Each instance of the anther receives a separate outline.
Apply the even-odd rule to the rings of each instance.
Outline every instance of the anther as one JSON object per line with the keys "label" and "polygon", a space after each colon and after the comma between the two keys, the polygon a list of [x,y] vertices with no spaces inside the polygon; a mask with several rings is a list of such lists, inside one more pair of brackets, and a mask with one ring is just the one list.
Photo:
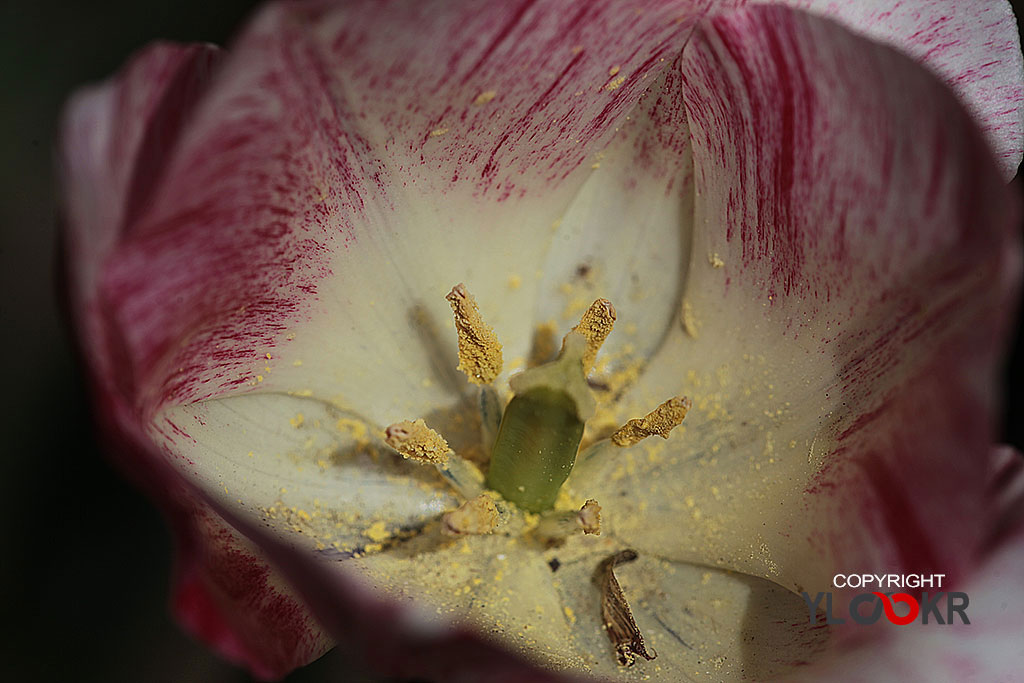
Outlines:
{"label": "anther", "polygon": [[535,532],[537,536],[545,540],[550,545],[559,545],[568,537],[575,534],[600,535],[601,531],[601,507],[596,500],[588,499],[579,511],[551,511],[543,514]]}
{"label": "anther", "polygon": [[456,509],[443,514],[441,530],[443,534],[450,536],[479,535],[492,533],[498,525],[499,515],[494,499],[490,495],[483,493],[465,502]]}
{"label": "anther", "polygon": [[427,426],[423,419],[418,419],[414,421],[404,421],[390,425],[385,431],[385,442],[406,458],[426,463],[446,466],[451,448],[442,436]]}
{"label": "anther", "polygon": [[433,465],[448,484],[465,499],[470,499],[478,495],[484,488],[484,477],[478,468],[471,462],[455,454],[441,435],[428,427],[421,418],[414,421],[404,421],[390,425],[385,431],[385,442],[404,457],[422,464]]}
{"label": "anther", "polygon": [[585,534],[590,535],[600,535],[601,531],[601,506],[593,499],[588,499],[577,514],[577,522]]}
{"label": "anther", "polygon": [[649,436],[657,435],[667,439],[671,430],[681,424],[692,404],[689,398],[683,397],[675,397],[666,401],[642,418],[629,420],[625,425],[621,427],[610,437],[614,446],[625,447],[635,444]]}
{"label": "anther", "polygon": [[489,384],[500,374],[503,365],[502,354],[502,347],[493,329],[483,321],[475,300],[462,283],[455,285],[446,297],[452,308],[458,337],[459,370],[466,374],[470,382],[477,384]]}
{"label": "anther", "polygon": [[595,301],[582,316],[580,322],[571,330],[582,335],[585,339],[587,344],[583,356],[584,375],[588,373],[593,367],[598,352],[613,328],[616,317],[616,311],[611,302],[603,298]]}

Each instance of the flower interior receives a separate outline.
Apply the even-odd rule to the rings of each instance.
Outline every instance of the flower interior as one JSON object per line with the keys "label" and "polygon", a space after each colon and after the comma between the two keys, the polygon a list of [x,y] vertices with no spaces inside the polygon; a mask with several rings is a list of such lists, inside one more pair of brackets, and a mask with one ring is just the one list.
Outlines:
{"label": "flower interior", "polygon": [[[323,653],[327,638],[307,611],[316,589],[273,566],[252,526],[314,564],[408,607],[417,627],[464,624],[548,668],[622,679],[766,679],[816,658],[830,638],[829,626],[811,623],[801,592],[829,591],[835,571],[968,571],[985,528],[986,472],[965,454],[986,453],[993,370],[1018,253],[1004,181],[963,105],[920,65],[835,23],[784,7],[753,5],[721,13],[654,3],[647,11],[588,1],[577,13],[529,2],[511,25],[503,5],[348,3],[317,9],[289,2],[267,6],[216,69],[206,69],[206,48],[155,48],[113,86],[83,96],[69,125],[72,228],[67,248],[80,263],[74,278],[82,337],[118,429],[138,444],[183,522],[191,564],[227,627],[196,630],[234,657],[237,637],[272,676]],[[157,97],[145,89],[169,65],[192,65],[202,86],[186,116],[145,119],[145,134],[121,123]],[[138,166],[95,178],[112,160],[137,159]],[[193,96],[184,74],[170,92]],[[180,121],[171,146],[162,131]]]}
{"label": "flower interior", "polygon": [[[242,434],[303,436],[301,448],[287,448],[284,455],[250,451],[245,456],[257,473],[268,457],[300,472],[343,473],[344,493],[325,490],[308,505],[294,505],[291,486],[282,486],[258,513],[268,523],[308,537],[318,554],[340,561],[377,590],[429,609],[423,617],[461,620],[549,668],[641,677],[655,673],[759,678],[780,673],[826,647],[828,626],[809,626],[806,606],[798,595],[766,579],[682,560],[658,543],[665,532],[702,525],[702,511],[691,494],[667,500],[655,468],[677,466],[688,447],[684,420],[694,401],[682,396],[636,399],[635,386],[647,362],[632,343],[620,343],[609,353],[598,353],[611,334],[618,313],[609,300],[598,298],[585,308],[580,299],[595,288],[584,268],[576,283],[561,289],[567,300],[561,318],[584,312],[558,343],[553,320],[519,334],[530,339],[529,352],[509,363],[519,370],[505,374],[501,343],[464,285],[456,285],[446,297],[453,311],[454,336],[429,339],[434,367],[459,367],[463,397],[453,408],[416,415],[384,427],[295,391],[289,399],[296,408],[284,427],[252,424]],[[727,421],[718,394],[700,392],[697,413]],[[222,404],[243,421],[255,397],[237,396]],[[712,492],[727,490],[731,483],[722,479],[709,487]],[[682,312],[674,333],[688,337]],[[427,339],[437,331],[418,317]],[[714,463],[716,447],[699,460]],[[672,527],[655,528],[664,523],[667,504]],[[728,378],[724,370],[716,375],[719,385]]]}

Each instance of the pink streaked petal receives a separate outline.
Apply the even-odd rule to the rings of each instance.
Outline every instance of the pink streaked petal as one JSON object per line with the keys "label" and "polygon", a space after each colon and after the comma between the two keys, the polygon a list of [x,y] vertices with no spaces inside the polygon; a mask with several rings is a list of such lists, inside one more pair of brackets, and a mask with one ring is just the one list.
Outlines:
{"label": "pink streaked petal", "polygon": [[934,570],[960,576],[969,569],[979,540],[994,521],[983,504],[987,487],[984,464],[992,428],[994,375],[1020,273],[1020,253],[1013,229],[1019,210],[970,117],[940,83],[904,56],[851,34],[837,24],[778,6],[749,8],[709,19],[684,52],[685,96],[692,135],[696,197],[696,230],[682,314],[684,328],[667,341],[629,402],[634,415],[675,393],[693,397],[694,407],[666,450],[656,447],[612,464],[596,490],[579,488],[606,505],[611,531],[642,549],[681,559],[701,559],[766,577],[798,590],[827,589],[832,571]]}
{"label": "pink streaked petal", "polygon": [[119,372],[109,365],[109,352],[95,298],[103,264],[131,228],[133,220],[147,202],[182,129],[208,85],[221,51],[213,45],[177,45],[160,43],[137,53],[113,81],[78,92],[69,102],[61,125],[62,141],[61,171],[64,194],[65,243],[72,309],[85,331],[80,337],[91,360],[109,374]]}
{"label": "pink streaked petal", "polygon": [[995,152],[1006,179],[1015,176],[1024,148],[1024,66],[1017,25],[1011,4],[1005,0],[973,0],[966,2],[943,0],[784,0],[784,4],[803,9],[834,19],[875,40],[898,48],[935,71],[959,95],[978,122]]}
{"label": "pink streaked petal", "polygon": [[[484,4],[468,10],[448,4],[271,5],[254,20],[217,74],[216,83],[174,153],[157,193],[104,275],[103,297],[120,329],[149,409],[252,390],[310,390],[317,396],[406,395],[403,410],[438,404],[448,387],[425,391],[419,385],[432,364],[418,339],[417,318],[436,326],[445,322],[445,289],[460,280],[495,309],[492,325],[525,350],[536,284],[532,275],[546,248],[550,228],[589,173],[593,156],[603,148],[646,89],[679,50],[707,3],[655,4],[639,13],[614,3],[581,3],[568,13],[562,3]],[[506,272],[527,276],[517,297],[508,293]],[[355,364],[383,367],[371,376],[349,370]],[[290,364],[316,356],[321,364]]]}
{"label": "pink streaked petal", "polygon": [[1006,683],[1018,680],[1020,671],[1024,669],[1024,652],[1019,646],[1019,638],[1024,629],[1024,612],[1018,607],[1024,600],[1024,581],[1020,569],[1024,562],[1024,456],[1013,448],[1004,447],[993,450],[989,469],[991,498],[997,503],[998,533],[977,570],[963,580],[943,583],[944,590],[966,592],[969,602],[966,612],[971,624],[964,624],[955,616],[953,625],[939,625],[933,618],[928,625],[917,623],[904,627],[875,628],[872,639],[855,641],[843,645],[790,680],[852,682],[898,679],[944,681],[988,681]]}
{"label": "pink streaked petal", "polygon": [[172,468],[137,421],[134,409],[114,387],[93,376],[94,395],[103,439],[108,451],[125,474],[155,502],[172,528],[176,543],[173,608],[184,626],[223,656],[245,667],[262,678],[275,678],[320,656],[331,645],[326,635],[276,571],[269,567],[263,553],[233,531],[202,499],[202,495]]}
{"label": "pink streaked petal", "polygon": [[196,503],[188,514],[180,516],[173,608],[180,621],[195,634],[229,660],[245,666],[259,679],[277,679],[320,656],[333,645],[302,601],[264,558],[264,554],[229,526],[207,506]]}

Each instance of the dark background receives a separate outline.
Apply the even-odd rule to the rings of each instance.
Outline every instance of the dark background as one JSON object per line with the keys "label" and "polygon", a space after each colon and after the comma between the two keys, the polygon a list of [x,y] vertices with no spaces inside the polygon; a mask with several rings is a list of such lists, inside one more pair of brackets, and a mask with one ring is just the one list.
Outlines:
{"label": "dark background", "polygon": [[[6,388],[0,396],[0,615],[0,678],[9,681],[248,681],[248,675],[218,659],[178,629],[167,608],[171,553],[170,538],[154,509],[110,468],[95,445],[81,373],[73,361],[69,339],[57,311],[55,285],[55,191],[53,179],[53,134],[64,99],[76,86],[110,76],[131,52],[155,38],[225,43],[256,3],[237,0],[181,0],[171,3],[107,0],[91,3],[53,0],[25,3],[3,0],[0,10],[0,188],[0,375]],[[1008,397],[1003,438],[1021,449],[1024,444],[1021,379],[1024,359],[1019,331],[1006,372]],[[334,653],[287,678],[292,681],[338,680],[345,664]],[[1019,17],[1024,0],[1012,2]]]}

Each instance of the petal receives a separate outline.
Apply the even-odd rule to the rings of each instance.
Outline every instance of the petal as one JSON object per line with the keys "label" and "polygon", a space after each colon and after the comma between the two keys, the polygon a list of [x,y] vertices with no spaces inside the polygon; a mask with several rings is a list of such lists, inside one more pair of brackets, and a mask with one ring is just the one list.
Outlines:
{"label": "petal", "polygon": [[859,0],[855,2],[837,2],[833,0],[784,0],[786,4],[826,16],[844,24],[874,40],[899,48],[937,73],[957,94],[975,117],[996,153],[1005,178],[1012,178],[1016,174],[1024,148],[1024,58],[1012,5],[1004,0],[977,0],[970,2],[947,2],[943,0]]}
{"label": "petal", "polygon": [[[964,624],[955,614],[953,624],[938,625],[933,618],[929,625],[916,624],[876,634],[878,638],[865,642],[850,642],[800,673],[798,680],[868,681],[903,677],[914,680],[1013,681],[1024,666],[1024,655],[1019,646],[1019,635],[1024,629],[1024,614],[1017,607],[1024,599],[1024,582],[1021,578],[1020,568],[1024,559],[1024,527],[1021,516],[1024,500],[1024,456],[1010,448],[996,450],[992,459],[992,489],[1001,517],[1002,534],[980,568],[965,581],[948,586],[948,590],[966,593],[968,601],[965,612],[971,624]],[[948,614],[943,608],[939,613],[945,618]]]}
{"label": "petal", "polygon": [[176,615],[185,626],[228,659],[249,668],[253,675],[262,679],[276,679],[322,655],[334,644],[310,616],[304,603],[265,560],[262,552],[229,526],[207,506],[196,501],[188,514],[177,515],[178,554],[175,575],[176,587],[173,606]]}
{"label": "petal", "polygon": [[665,343],[629,403],[634,416],[673,394],[689,395],[695,403],[680,434],[622,455],[575,488],[605,505],[610,532],[641,550],[674,558],[709,562],[772,579],[795,590],[827,589],[833,570],[939,571],[962,576],[992,519],[982,504],[985,494],[983,459],[990,439],[997,363],[1020,270],[1020,252],[1013,231],[1018,209],[970,118],[940,84],[908,59],[850,34],[837,25],[780,7],[760,7],[711,18],[685,51],[683,66],[695,168],[696,226],[680,327]]}
{"label": "petal", "polygon": [[210,45],[154,44],[133,57],[114,81],[78,92],[70,99],[61,124],[62,142],[61,170],[66,228],[64,235],[72,310],[79,325],[86,327],[80,338],[91,361],[104,374],[112,377],[124,371],[110,366],[106,347],[115,343],[105,338],[95,297],[103,265],[147,202],[184,124],[208,86],[221,51]]}
{"label": "petal", "polygon": [[648,77],[650,92],[620,124],[610,144],[595,157],[592,172],[554,227],[544,266],[535,320],[560,336],[577,323],[583,311],[599,296],[613,301],[617,311],[616,332],[609,337],[602,350],[604,361],[598,365],[598,371],[626,368],[649,357],[663,341],[678,306],[687,267],[693,223],[692,165],[678,54],[673,56],[669,67],[657,77]]}
{"label": "petal", "polygon": [[[351,660],[385,676],[424,678],[448,681],[473,681],[482,680],[513,683],[519,681],[555,682],[574,680],[539,669],[533,663],[498,646],[475,630],[438,622],[438,613],[421,608],[414,602],[395,603],[369,591],[349,573],[337,571],[337,563],[300,550],[243,515],[235,516],[227,509],[220,511],[232,524],[265,550],[289,581],[301,591],[311,611],[347,652]],[[433,567],[442,572],[459,567],[438,561]],[[347,666],[343,674],[351,675]]]}
{"label": "petal", "polygon": [[177,476],[161,462],[138,420],[131,392],[132,378],[121,351],[118,330],[110,327],[96,292],[104,264],[132,228],[134,216],[144,208],[186,121],[208,86],[219,52],[214,46],[158,44],[143,51],[111,82],[76,94],[67,107],[62,127],[67,269],[71,310],[79,329],[79,342],[89,363],[100,419],[118,462],[159,505],[174,528],[177,544],[177,570],[175,574],[175,612],[186,626],[225,657],[248,666],[258,677],[275,678],[321,655],[331,645],[296,597],[274,576],[259,551],[248,544],[189,493]]}
{"label": "petal", "polygon": [[[443,4],[399,12],[382,5],[326,7],[271,6],[255,20],[216,76],[218,80],[178,146],[151,204],[106,272],[103,291],[121,328],[151,409],[248,391],[262,378],[265,391],[309,390],[324,400],[375,398],[375,419],[384,422],[452,401],[451,352],[439,355],[423,342],[450,317],[442,295],[456,282],[465,280],[510,350],[525,352],[537,284],[533,276],[548,247],[550,224],[561,215],[590,170],[590,162],[666,64],[663,55],[678,53],[697,13],[693,7],[656,6],[641,14],[590,2],[569,15],[558,5],[486,7],[468,13]],[[606,89],[612,64],[620,67],[621,88]],[[515,295],[507,290],[509,276],[519,273],[525,284]],[[480,94],[494,92],[494,99],[474,105]],[[440,41],[450,35],[465,36],[464,42]]]}

